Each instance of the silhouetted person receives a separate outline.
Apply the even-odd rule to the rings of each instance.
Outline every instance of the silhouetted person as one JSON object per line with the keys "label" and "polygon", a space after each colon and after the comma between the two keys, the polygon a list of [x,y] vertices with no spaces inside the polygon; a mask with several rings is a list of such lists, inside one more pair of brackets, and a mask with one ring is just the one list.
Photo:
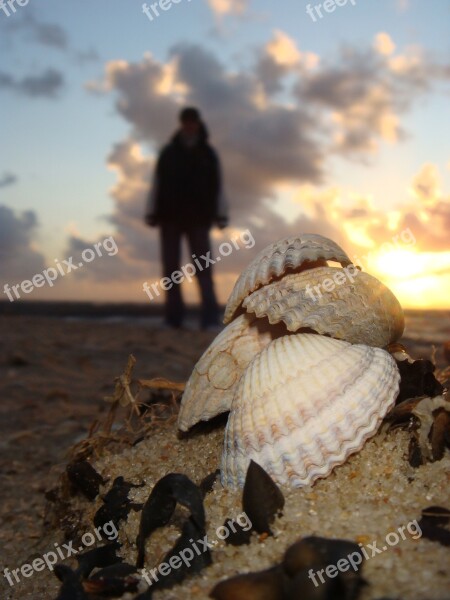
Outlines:
{"label": "silhouetted person", "polygon": [[[228,221],[222,191],[220,164],[217,154],[208,142],[208,132],[197,109],[192,107],[183,108],[179,116],[180,127],[167,145],[162,150],[157,161],[152,188],[149,195],[145,220],[149,226],[160,226],[161,240],[161,252],[163,267],[163,277],[170,277],[181,268],[181,238],[186,235],[193,259],[189,259],[190,264],[199,259],[202,266],[206,263],[200,256],[210,256],[211,249],[209,235],[209,231],[214,223],[221,228],[225,227]],[[200,287],[202,305],[201,312],[201,327],[205,329],[219,325],[219,310],[214,291],[211,264],[202,270],[197,268],[195,273]],[[185,311],[179,283],[175,283],[166,291],[165,318],[167,325],[174,327],[182,327]]]}

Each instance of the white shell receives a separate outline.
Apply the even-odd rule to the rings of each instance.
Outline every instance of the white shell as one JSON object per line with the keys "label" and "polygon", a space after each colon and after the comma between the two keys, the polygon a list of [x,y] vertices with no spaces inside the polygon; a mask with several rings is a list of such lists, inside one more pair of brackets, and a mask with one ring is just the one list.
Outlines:
{"label": "white shell", "polygon": [[289,237],[278,241],[268,246],[261,251],[241,274],[236,283],[229,298],[225,311],[224,324],[231,321],[245,298],[259,287],[294,270],[298,272],[303,269],[323,265],[326,260],[338,262],[343,266],[350,265],[351,261],[344,251],[334,242],[322,236],[314,234],[302,234],[299,236]]}
{"label": "white shell", "polygon": [[383,418],[393,404],[398,393],[400,376],[393,358],[384,350],[362,345],[355,345],[314,334],[286,335],[271,342],[248,366],[236,389],[226,430],[221,469],[222,484],[230,487],[243,486],[248,466],[251,458],[265,469],[277,483],[298,487],[310,484],[317,478],[327,476],[335,466],[344,462],[349,455],[361,449],[367,439],[376,432]]}
{"label": "white shell", "polygon": [[393,293],[377,279],[351,265],[346,268],[321,267],[285,276],[280,280],[260,288],[244,299],[243,306],[249,313],[254,313],[258,318],[267,317],[271,325],[283,321],[289,331],[296,331],[302,328],[308,328],[318,333],[353,343],[362,343],[373,346],[383,347],[401,337],[404,329],[404,318],[402,308]]}
{"label": "white shell", "polygon": [[260,322],[252,315],[241,315],[223,330],[211,344],[196,364],[183,393],[178,420],[179,430],[186,431],[198,422],[210,419],[230,409],[235,388],[244,370],[255,356],[274,339],[275,331],[269,333],[267,325]]}

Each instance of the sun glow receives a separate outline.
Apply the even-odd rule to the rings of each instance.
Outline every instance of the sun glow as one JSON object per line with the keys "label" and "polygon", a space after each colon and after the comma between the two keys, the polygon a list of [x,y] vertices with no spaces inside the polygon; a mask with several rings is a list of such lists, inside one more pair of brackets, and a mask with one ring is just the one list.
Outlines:
{"label": "sun glow", "polygon": [[426,272],[427,257],[421,254],[407,250],[394,250],[379,255],[375,260],[375,267],[380,273],[389,277],[393,277],[401,279],[408,279],[412,277],[416,277]]}
{"label": "sun glow", "polygon": [[434,253],[423,253],[400,249],[379,254],[374,260],[374,274],[390,287],[405,308],[448,308],[450,304],[450,252]]}

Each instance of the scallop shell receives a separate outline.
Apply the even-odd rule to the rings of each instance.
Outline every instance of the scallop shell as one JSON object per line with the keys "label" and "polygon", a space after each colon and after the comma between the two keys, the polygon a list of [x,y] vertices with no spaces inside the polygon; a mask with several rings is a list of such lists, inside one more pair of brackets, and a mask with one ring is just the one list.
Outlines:
{"label": "scallop shell", "polygon": [[310,484],[317,478],[327,476],[334,467],[345,462],[349,455],[361,449],[367,439],[377,431],[381,421],[393,404],[398,392],[400,376],[394,360],[387,351],[363,345],[355,345],[313,334],[295,334],[275,339],[252,361],[241,378],[234,397],[226,430],[221,469],[222,484],[232,487],[242,486],[251,458],[265,469],[277,483],[298,487]]}
{"label": "scallop shell", "polygon": [[303,234],[299,236],[289,237],[278,241],[268,246],[261,251],[241,274],[236,283],[229,298],[225,311],[224,323],[229,323],[233,318],[245,298],[256,289],[285,274],[293,270],[299,270],[316,266],[323,266],[327,260],[338,262],[343,266],[350,265],[351,261],[344,251],[334,242],[325,237],[314,234]]}
{"label": "scallop shell", "polygon": [[205,352],[197,363],[188,381],[182,398],[178,421],[179,430],[186,431],[198,422],[204,420],[208,420],[230,409],[235,388],[244,370],[255,356],[275,338],[276,330],[268,332],[268,325],[260,322],[252,315],[243,315],[238,317],[219,334]]}
{"label": "scallop shell", "polygon": [[[243,306],[249,313],[254,313],[258,318],[267,317],[271,325],[283,321],[289,331],[296,331],[302,328],[309,328],[318,333],[353,343],[363,343],[368,345],[382,347],[399,339],[404,331],[404,316],[401,306],[392,292],[373,276],[359,271],[353,266],[347,268],[321,267],[285,276],[280,280],[260,288],[244,299]],[[325,287],[331,290],[326,292]]]}

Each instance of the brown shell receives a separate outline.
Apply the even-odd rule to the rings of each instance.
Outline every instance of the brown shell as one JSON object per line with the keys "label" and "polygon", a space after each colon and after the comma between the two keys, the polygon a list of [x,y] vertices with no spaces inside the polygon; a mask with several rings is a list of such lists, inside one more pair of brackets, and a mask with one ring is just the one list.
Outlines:
{"label": "brown shell", "polygon": [[382,347],[399,339],[404,331],[404,316],[400,304],[391,291],[373,276],[359,271],[352,265],[347,268],[321,267],[289,275],[258,290],[244,299],[243,306],[249,313],[255,314],[258,318],[267,317],[271,324],[284,322],[288,330],[293,332],[307,328],[324,335],[347,341],[354,344],[361,343],[372,346]]}

